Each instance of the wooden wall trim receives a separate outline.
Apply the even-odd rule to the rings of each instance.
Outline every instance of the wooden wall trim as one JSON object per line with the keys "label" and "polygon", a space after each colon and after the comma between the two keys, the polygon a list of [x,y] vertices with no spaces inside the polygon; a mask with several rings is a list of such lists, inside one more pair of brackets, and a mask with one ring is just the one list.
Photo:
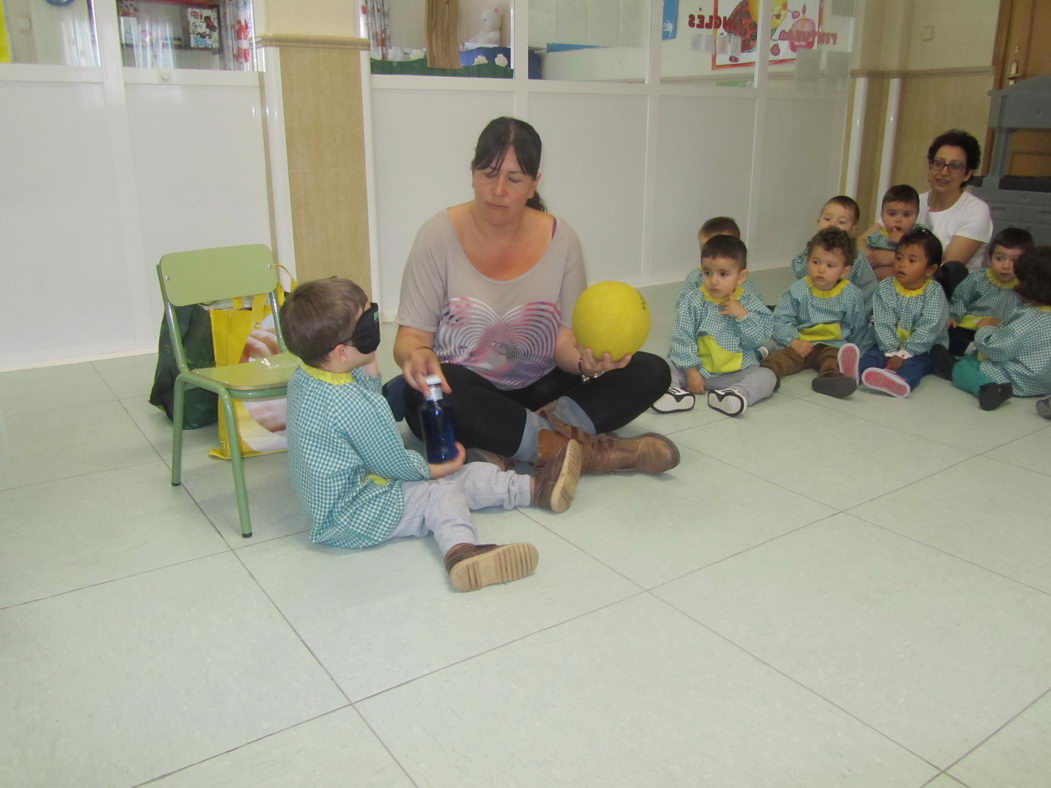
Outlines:
{"label": "wooden wall trim", "polygon": [[370,49],[369,40],[364,38],[337,36],[328,36],[301,34],[264,34],[256,39],[257,45],[265,47],[329,48],[336,48],[368,51]]}

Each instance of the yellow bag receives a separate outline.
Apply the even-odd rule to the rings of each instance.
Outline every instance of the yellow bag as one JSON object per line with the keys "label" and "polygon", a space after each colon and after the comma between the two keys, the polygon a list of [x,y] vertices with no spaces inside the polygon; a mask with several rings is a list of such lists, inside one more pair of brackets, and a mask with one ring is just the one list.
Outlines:
{"label": "yellow bag", "polygon": [[[251,304],[240,298],[234,299],[231,308],[210,309],[213,347],[216,366],[232,365],[270,356],[280,351],[273,325],[273,320],[267,295],[261,294],[253,297]],[[287,450],[286,425],[286,398],[267,400],[233,402],[242,457],[280,452]],[[210,450],[210,456],[230,460],[225,414],[221,404],[218,408],[218,428],[219,448]],[[284,303],[284,292],[279,290],[278,297],[279,305]],[[296,287],[296,281],[290,277],[292,290]]]}

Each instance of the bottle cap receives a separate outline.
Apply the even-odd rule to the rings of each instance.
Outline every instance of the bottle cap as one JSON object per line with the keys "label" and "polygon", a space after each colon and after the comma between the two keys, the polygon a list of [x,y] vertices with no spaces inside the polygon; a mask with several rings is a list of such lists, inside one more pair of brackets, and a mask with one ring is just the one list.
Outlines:
{"label": "bottle cap", "polygon": [[441,378],[436,375],[430,375],[425,378],[425,384],[432,387],[441,385]]}

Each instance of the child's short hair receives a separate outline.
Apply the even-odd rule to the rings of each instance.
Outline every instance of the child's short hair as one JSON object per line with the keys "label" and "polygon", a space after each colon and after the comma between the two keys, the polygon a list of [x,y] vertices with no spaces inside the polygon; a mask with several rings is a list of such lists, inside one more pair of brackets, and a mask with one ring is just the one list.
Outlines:
{"label": "child's short hair", "polygon": [[1030,302],[1043,306],[1051,306],[1051,246],[1036,246],[1024,251],[1015,264],[1015,275],[1019,281],[1015,289],[1018,296]]}
{"label": "child's short hair", "polygon": [[708,220],[703,224],[698,232],[698,237],[702,236],[710,238],[716,235],[727,235],[740,238],[741,234],[739,227],[733,218],[725,216],[718,216]]}
{"label": "child's short hair", "polygon": [[722,234],[711,237],[701,248],[701,259],[722,258],[730,258],[738,265],[739,269],[745,269],[747,265],[747,247],[740,239],[729,235]]}
{"label": "child's short hair", "polygon": [[280,321],[288,349],[309,366],[319,366],[332,349],[350,337],[359,316],[369,304],[368,297],[360,287],[349,279],[330,277],[300,284],[287,298],[280,310]]}
{"label": "child's short hair", "polygon": [[806,253],[808,259],[815,246],[828,251],[842,251],[846,266],[852,266],[856,251],[855,240],[843,229],[829,227],[819,231],[807,242]]}
{"label": "child's short hair", "polygon": [[1008,249],[1020,249],[1024,251],[1034,248],[1035,243],[1031,234],[1026,230],[1022,228],[1012,227],[1007,227],[998,232],[989,243],[988,248],[990,255],[995,246],[999,246]]}
{"label": "child's short hair", "polygon": [[856,225],[860,218],[860,208],[857,202],[852,198],[846,195],[838,195],[826,201],[823,205],[836,204],[851,211],[854,219]]}
{"label": "child's short hair", "polygon": [[923,248],[929,264],[940,268],[943,252],[941,242],[929,229],[917,227],[902,236],[896,247],[900,250],[907,246],[917,245]]}
{"label": "child's short hair", "polygon": [[907,184],[899,184],[890,187],[883,196],[881,203],[881,208],[886,206],[889,203],[896,202],[919,207],[919,195],[915,188]]}

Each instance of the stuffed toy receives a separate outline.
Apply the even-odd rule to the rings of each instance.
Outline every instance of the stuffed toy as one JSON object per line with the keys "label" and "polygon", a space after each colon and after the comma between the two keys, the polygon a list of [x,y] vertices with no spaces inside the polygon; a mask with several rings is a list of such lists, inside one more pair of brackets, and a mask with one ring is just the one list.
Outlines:
{"label": "stuffed toy", "polygon": [[481,15],[481,29],[467,42],[465,46],[499,46],[501,42],[501,30],[503,15],[501,8],[492,8],[484,11]]}

